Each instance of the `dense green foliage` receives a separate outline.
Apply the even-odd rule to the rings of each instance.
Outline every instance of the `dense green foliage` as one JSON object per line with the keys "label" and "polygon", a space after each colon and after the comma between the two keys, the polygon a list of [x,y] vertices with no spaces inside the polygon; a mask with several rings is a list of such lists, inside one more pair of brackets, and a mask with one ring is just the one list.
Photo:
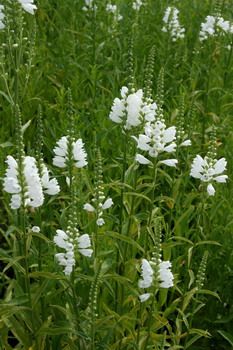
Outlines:
{"label": "dense green foliage", "polygon": [[[232,157],[233,137],[233,34],[217,34],[200,43],[199,36],[200,26],[207,15],[221,14],[223,18],[233,22],[233,0],[184,0],[180,1],[146,0],[138,12],[132,9],[132,0],[115,0],[123,19],[114,22],[112,14],[106,12],[107,0],[94,0],[97,9],[83,10],[84,0],[39,0],[35,16],[23,11],[17,1],[3,0],[9,22],[4,30],[0,30],[0,117],[0,173],[1,179],[0,202],[0,350],[22,349],[33,350],[87,349],[138,350],[151,349],[230,350],[233,346],[233,234],[233,189],[232,185],[233,163]],[[120,88],[132,85],[136,89],[150,89],[153,99],[162,108],[167,127],[174,125],[193,143],[190,147],[178,147],[171,157],[178,159],[178,167],[167,167],[155,161],[150,166],[138,164],[135,160],[137,142],[133,138],[144,131],[141,125],[127,130],[108,118],[114,98],[120,97]],[[22,159],[22,147],[26,154],[40,159],[41,154],[54,177],[58,180],[61,190],[56,196],[46,197],[43,206],[36,208],[24,207],[13,211],[10,206],[10,195],[2,190],[6,168],[5,159],[9,155]],[[80,234],[88,233],[91,237],[93,252],[92,257],[86,257],[76,252],[76,264],[70,276],[65,275],[54,256],[63,249],[57,248],[53,241],[57,229],[65,230],[72,225],[77,226]],[[149,259],[160,253],[162,260],[171,260],[175,286],[168,289],[154,287],[151,298],[144,303],[140,303],[138,282],[140,278],[142,258]],[[226,157],[228,183],[215,185],[215,196],[208,196],[205,184],[190,176],[191,163],[198,153],[203,157],[210,151],[216,152],[216,159]],[[75,139],[82,138],[88,155],[88,165],[80,169],[74,168],[71,159],[67,170],[53,166],[53,150],[57,141],[64,135]],[[177,6],[180,22],[185,29],[185,38],[172,42],[170,34],[162,31],[164,14],[167,6]],[[96,213],[83,210],[83,206],[97,195],[98,188],[102,189],[106,197],[111,197],[114,204],[104,214],[105,225],[96,225]],[[40,226],[40,232],[34,232],[32,226]]]}

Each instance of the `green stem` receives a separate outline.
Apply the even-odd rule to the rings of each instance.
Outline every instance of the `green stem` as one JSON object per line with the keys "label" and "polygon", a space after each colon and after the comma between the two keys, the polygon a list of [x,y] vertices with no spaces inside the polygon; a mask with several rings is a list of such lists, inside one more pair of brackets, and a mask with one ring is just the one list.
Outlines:
{"label": "green stem", "polygon": [[[150,212],[149,210],[148,225],[146,225],[150,228],[152,220],[153,209],[154,207],[155,192],[157,177],[157,170],[158,172],[157,164],[157,160],[158,159],[154,158],[153,171],[153,179],[152,186],[151,197]],[[147,233],[144,248],[145,248],[145,252],[147,252],[148,244],[149,240],[149,236]]]}
{"label": "green stem", "polygon": [[33,337],[31,337],[35,339],[35,350],[39,350],[38,341],[36,336],[36,328],[33,310],[30,283],[29,269],[28,258],[27,236],[26,229],[26,215],[25,208],[22,208],[21,217],[22,226],[23,234],[23,247],[24,251],[25,277],[25,288],[28,298],[28,305],[30,309],[31,319],[31,323],[32,327]]}
{"label": "green stem", "polygon": [[[122,234],[123,222],[124,202],[125,181],[125,177],[127,161],[127,144],[128,136],[126,132],[124,136],[123,155],[123,164],[121,182],[120,206],[119,229],[119,233]],[[117,250],[116,262],[117,270],[117,274],[121,275],[123,272],[123,265],[124,261],[120,262],[120,257],[119,250]],[[121,310],[121,304],[120,306],[118,301],[119,291],[119,287],[118,282],[116,282],[115,297],[115,309],[117,312],[120,308]]]}
{"label": "green stem", "polygon": [[151,331],[153,315],[153,311],[155,303],[156,293],[157,295],[157,289],[152,295],[152,301],[150,309],[150,314],[148,322],[148,333],[145,344],[144,349],[147,350],[149,340],[151,336]]}

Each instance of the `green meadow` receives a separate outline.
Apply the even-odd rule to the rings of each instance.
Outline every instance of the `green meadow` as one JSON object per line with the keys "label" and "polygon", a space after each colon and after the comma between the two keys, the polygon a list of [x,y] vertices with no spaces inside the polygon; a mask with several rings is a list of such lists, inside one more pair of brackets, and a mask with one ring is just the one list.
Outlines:
{"label": "green meadow", "polygon": [[39,0],[0,0],[0,290],[0,350],[211,350],[233,350],[233,67],[233,0]]}

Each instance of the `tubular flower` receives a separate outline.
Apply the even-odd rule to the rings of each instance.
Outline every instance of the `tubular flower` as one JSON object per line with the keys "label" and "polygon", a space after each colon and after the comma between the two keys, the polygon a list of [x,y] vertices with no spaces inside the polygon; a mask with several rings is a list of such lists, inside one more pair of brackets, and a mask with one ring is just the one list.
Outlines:
{"label": "tubular flower", "polygon": [[185,29],[180,25],[178,17],[179,11],[177,8],[173,7],[168,7],[165,12],[163,19],[164,24],[165,24],[163,28],[162,29],[163,32],[169,32],[174,42],[180,39],[184,38]]}
{"label": "tubular flower", "polygon": [[174,277],[170,269],[171,267],[171,262],[169,261],[162,261],[164,262],[160,262],[159,267],[160,285],[161,288],[169,288],[173,286],[174,285],[173,283]]}
{"label": "tubular flower", "polygon": [[220,183],[225,183],[229,176],[225,175],[221,175],[226,169],[227,162],[226,162],[225,158],[222,158],[218,160],[214,159],[212,159],[206,156],[203,158],[199,155],[197,155],[193,161],[190,174],[193,177],[207,183],[207,191],[210,196],[212,196],[215,194],[215,190],[213,184],[214,181]]}
{"label": "tubular flower", "polygon": [[[163,121],[158,120],[153,123],[147,123],[144,129],[145,134],[140,134],[138,138],[133,137],[137,142],[137,148],[143,151],[148,152],[151,157],[156,158],[159,154],[164,152],[171,153],[175,151],[176,147],[176,143],[174,142],[176,138],[176,129],[174,126],[167,128]],[[148,164],[151,162],[146,158],[138,153],[135,160],[141,164]],[[176,166],[177,160],[173,159],[169,159],[160,162],[170,166]]]}
{"label": "tubular flower", "polygon": [[[155,263],[149,261],[145,259],[142,259],[141,270],[141,278],[138,283],[139,288],[150,288],[154,284],[156,277],[156,273],[153,267],[155,267]],[[171,270],[171,262],[169,261],[160,261],[158,265],[158,273],[159,287],[162,288],[169,288],[173,286],[173,282],[174,278],[172,273]],[[140,301],[143,302],[147,301],[153,293],[144,293],[139,296]]]}
{"label": "tubular flower", "polygon": [[29,13],[33,15],[34,15],[35,11],[37,10],[37,6],[34,4],[34,0],[18,0],[18,1],[21,5],[24,10]]}
{"label": "tubular flower", "polygon": [[[57,143],[57,145],[54,149],[55,156],[53,159],[53,164],[58,167],[63,168],[67,167],[68,155],[68,138],[67,136],[63,136]],[[86,161],[87,156],[86,152],[84,148],[84,144],[81,138],[76,141],[72,143],[72,153],[73,159],[77,168],[81,168],[87,165],[87,159]]]}
{"label": "tubular flower", "polygon": [[44,192],[45,193],[49,195],[55,195],[59,193],[60,192],[60,188],[56,179],[55,178],[51,179],[49,177],[49,172],[45,164],[43,164],[42,167],[42,174],[41,181]]}
{"label": "tubular flower", "polygon": [[[11,156],[7,156],[6,162],[8,166],[4,180],[3,185],[4,190],[8,193],[12,194],[10,205],[12,209],[18,209],[21,205],[35,207],[40,207],[43,203],[44,199],[41,182],[36,164],[35,158],[27,156],[23,158],[22,173],[23,179],[19,179],[19,169],[17,161]],[[24,182],[24,189],[25,193],[22,193],[22,182]],[[24,203],[22,202],[24,199]]]}
{"label": "tubular flower", "polygon": [[118,123],[124,123],[125,129],[130,129],[137,126],[141,124],[142,121],[154,121],[156,113],[157,107],[156,103],[151,101],[144,101],[143,97],[143,93],[142,88],[133,93],[129,93],[128,87],[122,87],[121,92],[121,99],[115,97],[111,111],[109,117],[113,122]]}
{"label": "tubular flower", "polygon": [[78,250],[80,254],[84,256],[91,257],[93,250],[89,247],[91,247],[91,243],[90,238],[88,234],[84,234],[79,236],[77,231],[73,235],[68,229],[67,232],[58,229],[54,238],[54,243],[60,248],[65,249],[65,252],[55,254],[56,259],[57,258],[59,265],[64,266],[64,271],[65,275],[70,275],[75,265],[75,251]]}
{"label": "tubular flower", "polygon": [[[99,202],[97,210],[93,205],[92,205],[88,203],[85,203],[83,207],[83,209],[87,211],[88,212],[97,212],[97,218],[96,223],[98,226],[102,226],[105,224],[105,220],[102,218],[103,212],[103,210],[109,209],[113,204],[112,198],[107,198],[103,203]],[[104,195],[103,198],[99,198],[101,199],[105,199]],[[95,201],[94,198],[93,201]]]}
{"label": "tubular flower", "polygon": [[205,40],[209,37],[217,35],[218,33],[219,32],[227,34],[228,33],[232,34],[233,32],[233,25],[230,21],[224,20],[224,18],[217,16],[208,15],[203,23],[201,23],[201,27],[199,35],[200,42]]}

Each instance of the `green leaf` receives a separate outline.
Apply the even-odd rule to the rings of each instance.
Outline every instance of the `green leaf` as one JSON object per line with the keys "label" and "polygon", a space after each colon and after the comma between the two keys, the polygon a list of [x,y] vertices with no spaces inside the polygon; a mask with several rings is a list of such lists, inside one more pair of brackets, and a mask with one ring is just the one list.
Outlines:
{"label": "green leaf", "polygon": [[40,277],[49,279],[58,280],[66,280],[67,278],[65,276],[53,273],[47,272],[31,272],[29,275],[30,278],[40,278]]}
{"label": "green leaf", "polygon": [[111,231],[107,231],[107,233],[106,234],[111,237],[115,239],[117,239],[125,242],[135,247],[140,250],[140,251],[144,253],[144,250],[136,241],[129,237],[122,234],[116,233],[118,232]]}
{"label": "green leaf", "polygon": [[187,349],[199,339],[203,337],[202,336],[197,334],[191,338],[186,344],[185,349]]}
{"label": "green leaf", "polygon": [[25,275],[25,270],[19,263],[18,265],[18,261],[22,260],[23,259],[25,258],[23,256],[19,256],[13,259],[11,258],[5,258],[2,260],[6,261],[10,260],[10,261],[6,266],[3,271],[4,274],[9,268],[13,266],[16,267],[17,270]]}
{"label": "green leaf", "polygon": [[232,347],[233,347],[233,335],[232,335],[227,332],[222,330],[218,330],[217,332],[226,340],[227,340]]}
{"label": "green leaf", "polygon": [[38,332],[37,334],[40,335],[58,335],[71,333],[72,329],[73,328],[66,326],[62,326],[64,327],[53,327],[55,328],[49,327],[41,327]]}
{"label": "green leaf", "polygon": [[201,290],[197,290],[196,293],[199,294],[206,294],[211,295],[218,299],[220,302],[221,300],[218,294],[215,292],[208,290],[203,289]]}

